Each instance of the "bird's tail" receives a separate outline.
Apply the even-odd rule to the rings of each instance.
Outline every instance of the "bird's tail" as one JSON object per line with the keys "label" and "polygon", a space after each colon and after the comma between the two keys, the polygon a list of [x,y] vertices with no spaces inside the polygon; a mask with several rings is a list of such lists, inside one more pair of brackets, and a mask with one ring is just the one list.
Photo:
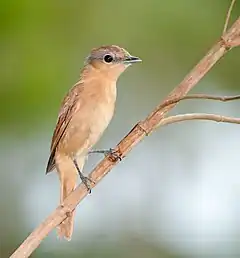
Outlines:
{"label": "bird's tail", "polygon": [[[78,174],[77,170],[74,165],[74,164],[71,158],[64,156],[66,157],[60,157],[56,158],[57,167],[60,178],[61,189],[60,198],[60,202],[62,205],[64,201],[67,196],[72,192],[73,192],[76,186]],[[57,231],[58,237],[60,238],[64,237],[66,239],[70,241],[73,232],[74,220],[75,210],[70,213],[66,219],[58,226]],[[80,169],[82,170],[84,164],[84,160],[79,160],[78,163]]]}

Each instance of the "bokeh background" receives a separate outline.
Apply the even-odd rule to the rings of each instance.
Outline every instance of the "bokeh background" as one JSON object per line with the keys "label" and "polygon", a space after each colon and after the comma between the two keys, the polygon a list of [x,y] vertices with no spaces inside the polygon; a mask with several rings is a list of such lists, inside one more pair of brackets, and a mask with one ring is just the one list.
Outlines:
{"label": "bokeh background", "polygon": [[[126,48],[129,52],[142,58],[143,62],[128,69],[121,77],[118,84],[118,100],[114,119],[96,148],[113,148],[136,122],[144,118],[175,86],[217,40],[221,33],[230,0],[173,0],[165,1],[157,0],[85,1],[73,0],[69,1],[57,0],[48,1],[9,0],[0,2],[0,142],[0,207],[1,211],[0,230],[0,258],[8,257],[36,226],[59,204],[59,181],[55,172],[45,177],[45,168],[49,153],[49,147],[61,100],[70,87],[77,81],[84,59],[92,48],[104,44],[117,44]],[[57,241],[55,230],[49,235],[31,257],[41,258],[56,257],[147,257],[151,258],[204,257],[240,257],[240,173],[239,169],[240,129],[238,125],[220,124],[211,122],[195,121],[163,127],[139,144],[93,191],[78,207],[73,238],[71,242]],[[235,49],[224,57],[196,87],[193,92],[221,95],[239,94],[240,88],[239,84],[240,50]],[[208,101],[184,101],[172,113],[205,112],[240,117],[240,102],[220,103]],[[102,157],[95,155],[89,159],[84,172],[89,172]],[[240,10],[240,4],[237,0],[231,21],[236,19]]]}

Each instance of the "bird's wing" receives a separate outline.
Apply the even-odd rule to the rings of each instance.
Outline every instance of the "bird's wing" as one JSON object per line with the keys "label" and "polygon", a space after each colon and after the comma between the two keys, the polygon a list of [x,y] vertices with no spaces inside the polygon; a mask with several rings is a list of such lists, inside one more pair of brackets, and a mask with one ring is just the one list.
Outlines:
{"label": "bird's wing", "polygon": [[61,140],[65,133],[67,127],[72,118],[72,117],[76,110],[77,106],[76,104],[78,97],[79,94],[83,88],[83,82],[80,82],[74,85],[74,86],[65,97],[63,100],[59,114],[57,124],[54,131],[52,139],[51,148],[50,150],[51,152],[48,162],[46,170],[46,173],[48,173],[54,169],[55,167],[55,155],[56,149],[60,140]]}

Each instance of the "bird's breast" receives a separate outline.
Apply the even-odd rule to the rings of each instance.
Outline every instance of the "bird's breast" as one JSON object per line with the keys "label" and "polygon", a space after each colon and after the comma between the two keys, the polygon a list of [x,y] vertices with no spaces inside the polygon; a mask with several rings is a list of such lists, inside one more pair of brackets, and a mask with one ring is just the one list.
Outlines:
{"label": "bird's breast", "polygon": [[99,96],[95,98],[97,99],[92,104],[91,112],[89,113],[91,122],[90,125],[90,136],[92,144],[96,144],[95,143],[99,138],[107,127],[111,120],[114,112],[115,107],[116,95],[116,87],[114,84],[112,87],[110,86],[104,89],[101,93],[99,91]]}
{"label": "bird's breast", "polygon": [[79,108],[72,121],[70,126],[73,133],[71,136],[71,140],[74,141],[74,145],[78,146],[77,154],[81,154],[84,148],[84,152],[89,150],[99,139],[109,124],[112,118],[114,112],[116,97],[116,84],[110,85],[97,85],[86,91],[80,96],[79,104]]}

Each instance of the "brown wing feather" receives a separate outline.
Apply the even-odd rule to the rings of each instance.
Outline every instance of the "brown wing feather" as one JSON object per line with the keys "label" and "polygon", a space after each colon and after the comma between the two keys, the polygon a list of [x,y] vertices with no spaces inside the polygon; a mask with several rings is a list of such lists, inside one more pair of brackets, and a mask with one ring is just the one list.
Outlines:
{"label": "brown wing feather", "polygon": [[52,139],[51,148],[51,153],[48,162],[46,170],[46,173],[48,173],[54,169],[55,167],[55,153],[59,142],[64,135],[65,132],[68,125],[71,120],[72,116],[75,112],[74,113],[74,109],[76,105],[76,101],[80,92],[83,88],[83,84],[84,83],[80,82],[75,85],[74,86],[65,97],[62,103],[58,118],[57,124],[54,131]]}

